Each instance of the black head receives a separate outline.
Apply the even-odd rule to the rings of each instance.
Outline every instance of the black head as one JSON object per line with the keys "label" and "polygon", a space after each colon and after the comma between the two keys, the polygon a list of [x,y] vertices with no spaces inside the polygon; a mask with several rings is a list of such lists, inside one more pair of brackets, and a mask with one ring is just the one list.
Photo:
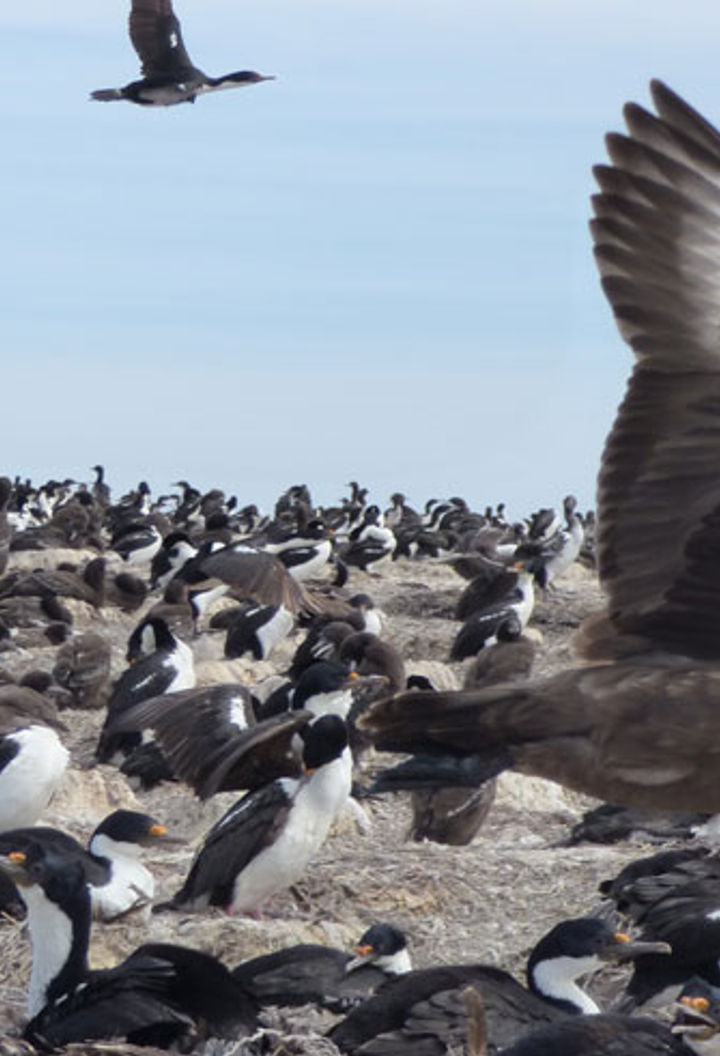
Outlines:
{"label": "black head", "polygon": [[427,676],[416,674],[411,674],[406,681],[406,689],[411,690],[428,691],[437,692],[437,688]]}
{"label": "black head", "polygon": [[221,510],[215,510],[205,518],[205,527],[207,531],[218,531],[229,527],[229,514]]}
{"label": "black head", "polygon": [[304,743],[303,752],[303,762],[306,770],[310,772],[339,758],[348,744],[347,728],[343,719],[336,715],[326,715],[307,725],[299,732]]}
{"label": "black head", "polygon": [[293,708],[302,709],[310,699],[320,694],[331,694],[342,690],[347,687],[350,676],[348,670],[345,666],[325,661],[320,661],[312,665],[305,670],[299,680],[293,696]]}
{"label": "black head", "polygon": [[387,923],[376,923],[366,930],[360,939],[355,951],[361,955],[387,956],[398,952],[406,947],[407,943],[404,933],[394,925]]}
{"label": "black head", "polygon": [[164,537],[162,547],[166,552],[172,551],[180,542],[191,543],[191,541],[187,533],[180,531],[173,531]]}
{"label": "black head", "polygon": [[532,956],[536,961],[558,957],[582,958],[599,953],[607,948],[609,944],[619,941],[615,938],[616,932],[604,919],[593,917],[585,917],[562,921],[553,927],[540,941],[535,948]]}
{"label": "black head", "polygon": [[144,844],[151,842],[166,835],[166,828],[157,822],[155,818],[147,814],[123,809],[119,809],[110,814],[98,825],[93,834],[93,840],[96,836],[103,835],[116,842]]}
{"label": "black head", "polygon": [[301,537],[311,540],[323,540],[328,534],[328,530],[323,520],[319,518],[312,518],[300,531]]}
{"label": "black head", "polygon": [[6,851],[0,857],[0,865],[20,889],[36,885],[42,888],[48,899],[61,906],[67,905],[69,901],[85,897],[89,906],[86,875],[81,860],[77,857],[30,840],[24,840],[22,849]]}
{"label": "black head", "polygon": [[133,631],[129,638],[126,653],[126,658],[129,663],[135,661],[144,655],[149,655],[160,649],[171,650],[176,646],[177,641],[163,618],[155,616],[147,618],[141,621]]}
{"label": "black head", "polygon": [[580,961],[590,959],[601,961],[625,961],[649,953],[670,953],[670,947],[665,943],[631,941],[628,935],[615,929],[606,921],[596,917],[585,917],[562,921],[543,937],[532,952],[528,962],[528,979],[532,986],[533,971],[541,962],[562,958]]}
{"label": "black head", "polygon": [[373,609],[375,608],[375,604],[372,598],[367,594],[363,593],[359,593],[350,598],[348,604],[355,608],[362,610]]}

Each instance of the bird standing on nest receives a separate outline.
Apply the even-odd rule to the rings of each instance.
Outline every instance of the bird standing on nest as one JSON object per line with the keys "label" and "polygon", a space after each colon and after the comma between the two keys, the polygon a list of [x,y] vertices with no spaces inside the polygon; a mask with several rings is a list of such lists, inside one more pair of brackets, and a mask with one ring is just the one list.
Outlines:
{"label": "bird standing on nest", "polygon": [[380,778],[380,789],[479,784],[507,768],[548,778],[612,803],[651,809],[720,811],[720,427],[720,349],[717,338],[720,270],[720,133],[661,82],[652,82],[655,115],[632,103],[624,109],[629,135],[611,134],[606,139],[612,163],[594,169],[601,191],[592,199],[596,216],[591,225],[602,283],[623,336],[635,351],[636,363],[604,453],[599,477],[597,552],[600,579],[608,597],[607,613],[584,623],[579,643],[585,658],[602,664],[570,670],[540,682],[458,693],[406,694],[376,704],[362,720],[379,749],[421,754]]}

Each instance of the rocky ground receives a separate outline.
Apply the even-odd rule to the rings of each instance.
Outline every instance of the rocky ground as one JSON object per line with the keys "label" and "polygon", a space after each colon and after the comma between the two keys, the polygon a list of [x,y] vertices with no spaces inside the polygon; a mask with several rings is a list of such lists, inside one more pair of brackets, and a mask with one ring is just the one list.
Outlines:
{"label": "rocky ground", "polygon": [[[94,968],[113,964],[142,942],[152,940],[178,941],[215,954],[231,966],[248,957],[304,940],[351,947],[371,921],[392,920],[406,930],[416,966],[472,960],[498,965],[520,974],[529,949],[550,926],[564,917],[589,914],[598,906],[597,884],[629,860],[655,849],[630,841],[610,847],[586,845],[570,848],[559,846],[590,801],[542,780],[504,775],[495,807],[471,846],[459,848],[405,841],[410,812],[403,793],[365,802],[367,827],[349,818],[339,825],[296,888],[276,900],[269,920],[232,919],[215,910],[202,915],[139,913],[115,924],[95,926],[91,954]],[[201,803],[181,784],[167,784],[149,793],[135,793],[113,767],[89,767],[103,712],[64,711],[73,765],[43,821],[64,828],[83,840],[101,817],[120,805],[148,810],[185,843],[158,851],[146,860],[157,876],[160,899],[172,893],[185,873],[195,847],[209,826],[237,796],[232,792]],[[429,671],[449,684],[462,679],[462,665],[444,663],[458,625],[450,617],[464,583],[445,563],[398,561],[374,575],[353,572],[352,588],[370,593],[385,615],[385,636],[399,648],[410,671]],[[539,599],[531,625],[541,634],[534,674],[547,675],[572,663],[571,637],[582,618],[602,603],[594,573],[575,564],[546,599]],[[0,960],[0,1032],[16,1035],[23,1021],[29,954],[24,925],[8,919],[0,921],[4,955]],[[267,663],[221,660],[223,635],[205,631],[194,645],[200,682],[233,679],[251,682],[284,668],[303,632],[296,631]],[[72,603],[76,630],[95,629],[112,641],[114,673],[123,669],[125,641],[140,615],[126,616],[111,607],[96,611],[78,602]],[[295,1034],[294,1051],[319,1053],[336,1051],[317,1035],[325,1022],[307,1013],[280,1021],[281,1030]],[[0,666],[18,675],[31,667],[51,668],[53,648],[0,654]],[[47,552],[12,555],[11,567],[53,566],[63,554]],[[619,984],[617,976],[604,976],[589,987],[608,1000]],[[370,771],[386,761],[371,753],[364,767]]]}

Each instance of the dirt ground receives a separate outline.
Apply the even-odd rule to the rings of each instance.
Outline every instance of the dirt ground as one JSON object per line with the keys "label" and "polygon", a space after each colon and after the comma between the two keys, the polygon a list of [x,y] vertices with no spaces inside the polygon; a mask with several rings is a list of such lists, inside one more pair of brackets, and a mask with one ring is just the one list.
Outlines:
{"label": "dirt ground", "polygon": [[[591,913],[598,907],[597,882],[615,873],[628,860],[658,848],[633,841],[611,846],[558,847],[590,801],[539,779],[504,774],[497,801],[479,834],[468,848],[408,842],[409,809],[404,793],[363,802],[368,824],[361,827],[350,817],[339,824],[301,881],[274,902],[270,919],[229,918],[217,910],[200,915],[139,913],[115,924],[94,927],[91,957],[93,968],[112,965],[144,941],[174,940],[213,953],[232,967],[245,958],[298,942],[313,941],[351,948],[371,921],[392,920],[407,932],[415,966],[476,960],[503,967],[521,976],[527,952],[549,927],[563,918]],[[148,810],[186,843],[157,851],[145,859],[157,876],[160,900],[176,889],[205,830],[238,796],[230,792],[201,804],[184,785],[169,783],[148,793],[135,793],[112,766],[89,768],[103,712],[64,711],[73,766],[43,820],[85,839],[99,819],[120,805]],[[463,665],[445,663],[458,624],[450,617],[465,582],[441,561],[387,563],[377,574],[353,573],[351,587],[371,594],[386,617],[384,636],[400,649],[409,671],[427,671],[448,684],[462,681]],[[550,674],[574,662],[570,638],[583,617],[600,606],[601,597],[594,573],[575,564],[547,598],[539,598],[531,624],[540,635],[534,675]],[[0,962],[0,1033],[17,1034],[23,1021],[30,956],[24,925],[5,919],[0,924],[4,955]],[[267,662],[222,661],[223,633],[205,631],[194,644],[200,682],[237,678],[248,683],[283,669],[304,632],[296,631]],[[73,604],[76,631],[91,628],[107,635],[112,643],[114,674],[123,669],[125,640],[139,618],[106,608],[98,613],[79,602]],[[317,1036],[329,1019],[304,1013],[282,1020],[282,1028],[307,1038],[297,1042],[299,1052],[333,1052],[335,1048]],[[32,667],[51,668],[53,648],[0,654],[0,666],[18,675]],[[607,1002],[621,983],[618,976],[597,977],[588,988]],[[36,567],[38,554],[14,555],[11,566]],[[363,769],[371,771],[388,760],[370,752]],[[49,565],[61,555],[45,553],[41,561]]]}

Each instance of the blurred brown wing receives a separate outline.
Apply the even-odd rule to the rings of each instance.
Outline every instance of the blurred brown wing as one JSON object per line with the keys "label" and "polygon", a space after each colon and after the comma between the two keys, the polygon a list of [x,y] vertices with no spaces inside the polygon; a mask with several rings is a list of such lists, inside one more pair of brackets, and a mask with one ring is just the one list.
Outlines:
{"label": "blurred brown wing", "polygon": [[197,585],[203,575],[209,580],[216,579],[230,585],[232,596],[250,598],[263,605],[282,605],[294,615],[303,612],[318,611],[300,583],[296,581],[274,555],[238,544],[202,556],[193,563],[195,567],[193,583]]}
{"label": "blurred brown wing", "polygon": [[[598,554],[600,577],[609,597],[608,613],[615,634],[638,637],[637,649],[655,648],[697,657],[720,658],[720,321],[720,134],[660,82],[651,87],[659,118],[632,104],[624,110],[630,136],[610,135],[606,143],[614,166],[594,170],[602,191],[593,200],[596,218],[591,224],[602,282],[623,336],[636,353],[637,363],[605,449],[599,480]],[[590,656],[619,655],[624,645],[610,641],[598,648],[591,631],[585,635],[584,651]]]}

